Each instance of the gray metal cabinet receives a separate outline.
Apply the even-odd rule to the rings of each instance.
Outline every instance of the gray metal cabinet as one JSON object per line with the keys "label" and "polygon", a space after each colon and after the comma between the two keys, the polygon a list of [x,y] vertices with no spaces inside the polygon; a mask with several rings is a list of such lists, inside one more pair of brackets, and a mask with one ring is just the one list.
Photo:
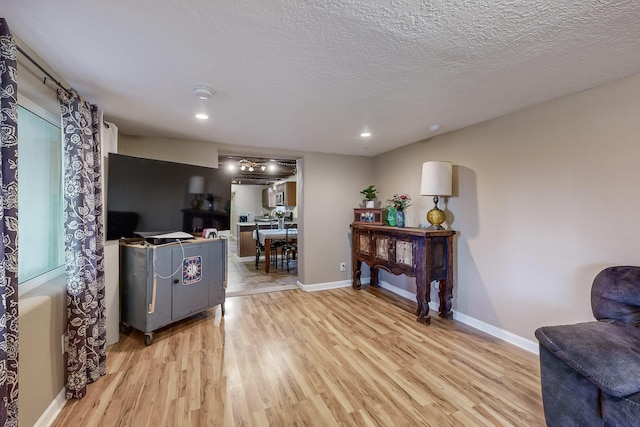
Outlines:
{"label": "gray metal cabinet", "polygon": [[220,304],[223,316],[227,273],[227,239],[197,239],[161,245],[154,245],[143,242],[120,244],[121,254],[120,284],[121,292],[121,327],[125,332],[130,326],[145,333],[145,344],[150,345],[153,341],[154,331],[172,323]]}

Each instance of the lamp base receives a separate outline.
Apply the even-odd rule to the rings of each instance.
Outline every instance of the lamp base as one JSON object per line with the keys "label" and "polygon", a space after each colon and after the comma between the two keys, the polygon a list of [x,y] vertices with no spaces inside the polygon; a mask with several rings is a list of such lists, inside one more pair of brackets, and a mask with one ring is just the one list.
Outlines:
{"label": "lamp base", "polygon": [[436,206],[427,213],[426,217],[427,221],[432,225],[426,229],[431,230],[443,230],[445,228],[440,225],[445,222],[446,218],[445,212],[441,210]]}
{"label": "lamp base", "polygon": [[196,198],[194,198],[191,202],[192,209],[200,209],[202,202],[200,199]]}
{"label": "lamp base", "polygon": [[441,230],[446,230],[445,228],[440,225],[432,225],[428,227],[425,229],[430,230],[436,231]]}

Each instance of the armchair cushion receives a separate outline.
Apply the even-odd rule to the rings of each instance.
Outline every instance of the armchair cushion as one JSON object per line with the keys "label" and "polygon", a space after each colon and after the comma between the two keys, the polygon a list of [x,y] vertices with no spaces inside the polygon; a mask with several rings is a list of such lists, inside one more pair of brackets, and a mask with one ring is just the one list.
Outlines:
{"label": "armchair cushion", "polygon": [[640,268],[635,266],[617,266],[604,269],[595,278],[591,290],[591,300],[592,310],[595,318],[599,320],[604,319],[614,319],[626,323],[633,323],[640,324]]}
{"label": "armchair cushion", "polygon": [[601,389],[606,393],[619,398],[640,392],[640,324],[628,324],[611,321],[598,321],[571,325],[542,327],[536,330],[535,334],[541,344],[561,360]]}

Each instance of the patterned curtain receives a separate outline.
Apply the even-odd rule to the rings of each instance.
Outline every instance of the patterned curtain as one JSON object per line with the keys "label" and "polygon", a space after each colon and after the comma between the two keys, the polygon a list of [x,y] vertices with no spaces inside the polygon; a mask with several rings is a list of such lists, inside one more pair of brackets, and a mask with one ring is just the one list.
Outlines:
{"label": "patterned curtain", "polygon": [[16,46],[5,19],[0,17],[0,158],[1,162],[0,173],[0,231],[2,235],[0,243],[0,426],[18,426],[18,249],[18,223],[17,122],[17,99]]}
{"label": "patterned curtain", "polygon": [[67,283],[67,296],[68,336],[66,394],[67,399],[84,397],[87,385],[106,373],[106,341],[104,265],[104,241],[102,212],[101,161],[98,112],[97,107],[80,98],[74,90],[57,90],[61,106],[64,146],[64,197],[65,251]]}

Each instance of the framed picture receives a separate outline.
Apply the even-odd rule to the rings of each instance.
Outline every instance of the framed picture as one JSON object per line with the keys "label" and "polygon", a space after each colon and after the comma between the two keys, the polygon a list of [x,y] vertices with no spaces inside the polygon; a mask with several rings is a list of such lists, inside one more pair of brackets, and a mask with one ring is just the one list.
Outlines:
{"label": "framed picture", "polygon": [[354,208],[354,218],[353,222],[355,223],[377,225],[383,225],[382,209],[378,208]]}

